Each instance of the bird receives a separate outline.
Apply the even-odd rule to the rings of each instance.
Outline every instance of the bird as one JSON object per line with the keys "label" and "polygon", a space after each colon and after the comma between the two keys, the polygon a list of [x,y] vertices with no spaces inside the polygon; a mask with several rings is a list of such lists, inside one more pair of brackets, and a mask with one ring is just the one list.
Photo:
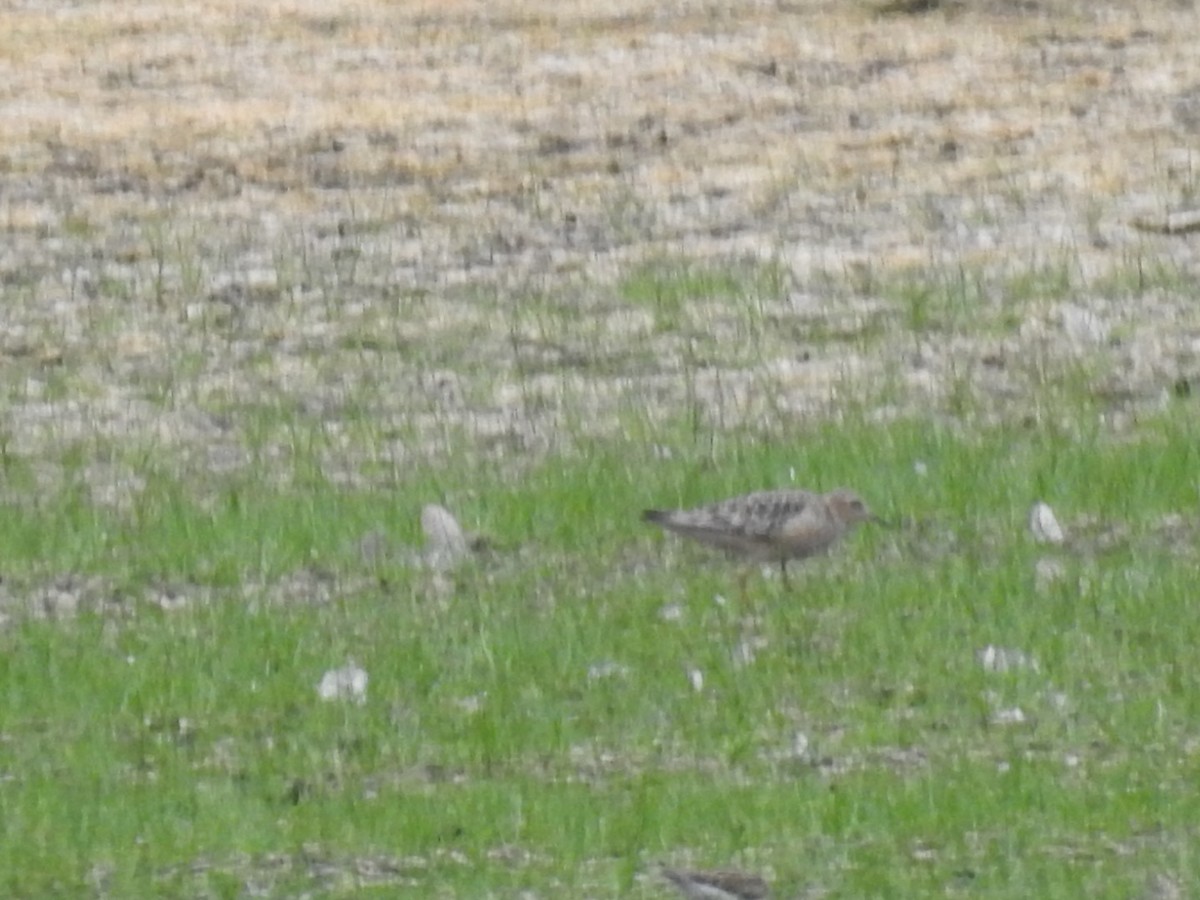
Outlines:
{"label": "bird", "polygon": [[729,554],[761,562],[778,562],[786,586],[788,561],[810,557],[827,551],[860,522],[887,523],[873,514],[859,495],[848,488],[838,488],[825,494],[799,489],[758,491],[690,509],[668,510],[650,509],[643,512],[643,520],[697,541],[723,549]]}
{"label": "bird", "polygon": [[687,900],[765,900],[769,895],[769,886],[764,879],[756,875],[733,870],[680,870],[662,866],[661,875],[671,882]]}

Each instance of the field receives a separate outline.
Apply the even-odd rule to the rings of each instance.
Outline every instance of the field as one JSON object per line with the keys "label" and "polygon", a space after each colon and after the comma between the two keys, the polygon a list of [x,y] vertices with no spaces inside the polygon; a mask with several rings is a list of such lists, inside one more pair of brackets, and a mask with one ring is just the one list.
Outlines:
{"label": "field", "polygon": [[[1200,43],[1195,3],[955,2],[288,2],[252,7],[223,0],[9,4],[0,22],[0,895],[16,897],[274,897],[667,898],[658,864],[762,873],[779,897],[1182,898],[1200,895],[1200,619],[1200,236],[1172,224],[1200,203]],[[864,526],[830,554],[779,572],[738,565],[641,523],[642,509],[690,505],[764,487],[856,488],[891,526]],[[436,502],[477,538],[467,559],[435,566],[422,555],[421,509]],[[322,698],[317,685],[345,666],[367,673],[365,693]],[[1064,539],[1040,541],[1029,521],[1036,502],[1054,510]]]}

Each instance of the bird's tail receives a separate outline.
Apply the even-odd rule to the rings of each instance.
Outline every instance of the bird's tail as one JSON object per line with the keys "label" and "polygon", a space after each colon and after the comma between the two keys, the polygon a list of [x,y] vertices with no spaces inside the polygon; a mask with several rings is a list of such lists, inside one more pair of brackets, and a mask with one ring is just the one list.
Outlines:
{"label": "bird's tail", "polygon": [[670,511],[650,509],[642,512],[642,521],[653,523],[660,524],[667,522],[670,517]]}

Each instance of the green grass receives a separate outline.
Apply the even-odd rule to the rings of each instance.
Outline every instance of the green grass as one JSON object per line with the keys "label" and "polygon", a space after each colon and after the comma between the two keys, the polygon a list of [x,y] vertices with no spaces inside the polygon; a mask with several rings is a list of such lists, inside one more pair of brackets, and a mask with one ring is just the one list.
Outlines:
{"label": "green grass", "polygon": [[[12,896],[243,896],[251,883],[270,894],[461,896],[664,896],[646,866],[656,858],[771,871],[783,894],[822,889],[834,896],[1128,897],[1158,871],[1192,876],[1197,797],[1194,724],[1200,716],[1194,553],[1168,549],[1157,539],[1163,514],[1194,518],[1199,428],[1185,415],[1162,415],[1119,442],[1079,422],[1075,436],[1010,427],[968,432],[911,418],[883,425],[856,418],[761,439],[696,441],[687,423],[630,423],[626,439],[577,440],[571,452],[512,471],[460,458],[408,472],[385,490],[351,492],[328,483],[301,457],[285,473],[193,485],[153,469],[129,513],[93,505],[83,490],[65,489],[11,510],[0,521],[8,595],[19,598],[65,572],[98,577],[103,601],[64,621],[16,613],[0,638],[0,891]],[[752,575],[745,598],[729,565],[641,525],[636,512],[791,481],[809,486],[855,485],[884,515],[912,519],[904,529],[864,529],[833,556],[798,568],[789,594],[775,577]],[[427,573],[397,565],[368,573],[353,545],[366,530],[381,524],[397,541],[416,542],[419,505],[443,498],[467,525],[489,535],[498,549],[452,574],[448,590]],[[322,703],[314,690],[322,672],[353,658],[371,674],[364,706]],[[1031,544],[1024,517],[1035,498],[1049,501],[1082,546],[1050,552]],[[987,645],[1022,650],[1038,668],[987,673],[976,656]],[[1084,523],[1121,525],[1128,537],[1109,553],[1091,548]],[[1065,576],[1039,587],[1033,567],[1041,556],[1060,556]],[[147,598],[168,583],[192,601],[166,612]],[[998,724],[998,715],[1018,708],[1024,724]],[[650,431],[671,460],[650,453]],[[324,602],[308,584],[334,585]]]}

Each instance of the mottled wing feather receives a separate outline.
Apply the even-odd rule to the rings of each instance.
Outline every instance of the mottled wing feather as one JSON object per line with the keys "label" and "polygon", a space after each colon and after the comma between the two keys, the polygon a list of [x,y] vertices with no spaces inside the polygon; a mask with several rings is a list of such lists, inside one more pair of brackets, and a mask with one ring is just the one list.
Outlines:
{"label": "mottled wing feather", "polygon": [[819,504],[814,502],[814,496],[805,492],[790,492],[786,494],[778,495],[771,504],[762,524],[762,534],[774,538],[789,528],[789,523],[803,522],[811,524],[817,524],[814,514],[819,508]]}
{"label": "mottled wing feather", "polygon": [[772,492],[765,491],[747,495],[695,510],[697,514],[709,514],[726,528],[734,530],[748,538],[759,540],[769,540],[777,534],[787,521],[803,514],[812,507],[814,496],[808,492],[802,491]]}
{"label": "mottled wing feather", "polygon": [[806,491],[763,491],[688,510],[648,513],[648,518],[677,533],[731,552],[775,557],[793,555],[793,551],[779,543],[781,536],[786,538],[805,529],[817,534],[822,524],[814,515],[814,495]]}

